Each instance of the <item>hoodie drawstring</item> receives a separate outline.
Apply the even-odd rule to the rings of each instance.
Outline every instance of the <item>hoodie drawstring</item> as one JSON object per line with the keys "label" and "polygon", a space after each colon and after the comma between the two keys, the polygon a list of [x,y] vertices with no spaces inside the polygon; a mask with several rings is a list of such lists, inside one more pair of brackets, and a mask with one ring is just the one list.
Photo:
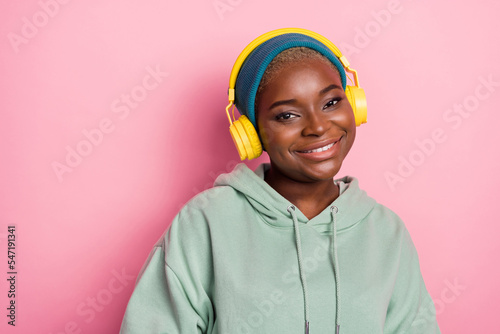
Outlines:
{"label": "hoodie drawstring", "polygon": [[304,304],[305,328],[305,334],[309,334],[308,302],[307,283],[304,271],[302,267],[303,262],[302,255],[301,243],[300,234],[297,217],[295,211],[295,206],[291,205],[286,210],[291,213],[295,231],[295,239],[296,243],[298,260],[299,272],[303,293]]}
{"label": "hoodie drawstring", "polygon": [[333,242],[334,274],[336,285],[336,334],[340,334],[340,284],[339,279],[340,275],[339,270],[339,265],[337,251],[337,226],[336,215],[338,212],[338,207],[331,205],[330,210],[332,215],[333,223]]}
{"label": "hoodie drawstring", "polygon": [[[292,216],[294,227],[298,261],[299,273],[303,292],[304,306],[305,328],[305,334],[309,334],[309,317],[308,300],[307,283],[305,274],[303,267],[302,247],[301,243],[299,227],[294,205],[289,205],[287,210]],[[334,274],[336,285],[336,334],[340,334],[340,298],[339,269],[337,251],[337,236],[336,215],[339,209],[335,206],[330,206],[333,222],[333,246]]]}

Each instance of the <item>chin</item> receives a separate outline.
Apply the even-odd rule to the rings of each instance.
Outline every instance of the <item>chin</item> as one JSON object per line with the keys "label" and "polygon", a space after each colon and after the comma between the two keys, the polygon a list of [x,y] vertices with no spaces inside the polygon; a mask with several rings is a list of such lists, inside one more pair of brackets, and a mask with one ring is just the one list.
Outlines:
{"label": "chin", "polygon": [[309,182],[313,181],[324,181],[333,179],[337,174],[340,170],[341,164],[340,165],[336,163],[335,164],[329,163],[321,163],[316,166],[312,166],[301,170],[303,178],[309,180]]}

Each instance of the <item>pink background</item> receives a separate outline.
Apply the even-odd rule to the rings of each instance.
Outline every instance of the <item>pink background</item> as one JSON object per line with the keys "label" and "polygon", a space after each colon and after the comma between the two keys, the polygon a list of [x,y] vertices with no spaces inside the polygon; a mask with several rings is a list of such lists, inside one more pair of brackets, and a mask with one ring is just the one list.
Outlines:
{"label": "pink background", "polygon": [[[495,1],[434,1],[386,0],[320,1],[208,0],[202,1],[112,0],[100,1],[26,0],[13,2],[3,1],[0,6],[0,89],[1,182],[0,221],[0,332],[5,333],[117,333],[137,274],[152,247],[183,203],[212,183],[215,175],[231,170],[238,158],[230,137],[224,109],[229,72],[240,51],[256,36],[273,29],[292,26],[314,30],[329,38],[342,49],[358,73],[368,98],[369,122],[358,129],[357,140],[339,175],[355,175],[369,194],[398,213],[406,223],[419,252],[421,267],[427,287],[435,302],[442,333],[496,333],[500,281],[497,203],[500,185],[498,144],[500,140],[496,116],[500,99],[500,54],[498,22],[499,3]],[[16,225],[17,313],[16,328],[7,325],[7,225]],[[69,151],[81,152],[80,161],[74,156],[66,161]],[[247,164],[253,168],[268,158],[262,157]],[[147,76],[150,70],[160,72],[155,79]],[[133,95],[127,107],[126,96]]]}

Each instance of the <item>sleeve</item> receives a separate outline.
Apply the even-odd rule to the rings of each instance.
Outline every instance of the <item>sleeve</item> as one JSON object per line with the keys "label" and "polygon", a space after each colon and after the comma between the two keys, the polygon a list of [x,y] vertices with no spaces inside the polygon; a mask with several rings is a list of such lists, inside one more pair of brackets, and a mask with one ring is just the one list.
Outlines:
{"label": "sleeve", "polygon": [[435,306],[426,288],[420,269],[418,257],[416,249],[407,230],[405,227],[401,245],[400,263],[393,292],[388,307],[384,329],[384,334],[441,334],[436,318]]}
{"label": "sleeve", "polygon": [[177,216],[166,234],[153,249],[140,274],[126,310],[121,327],[120,334],[175,334],[179,333],[186,334],[210,334],[213,328],[215,315],[210,297],[206,290],[207,285],[203,279],[203,275],[198,268],[206,266],[199,266],[197,259],[203,260],[204,256],[197,256],[206,242],[199,242],[200,233],[185,233],[190,224],[181,224]]}

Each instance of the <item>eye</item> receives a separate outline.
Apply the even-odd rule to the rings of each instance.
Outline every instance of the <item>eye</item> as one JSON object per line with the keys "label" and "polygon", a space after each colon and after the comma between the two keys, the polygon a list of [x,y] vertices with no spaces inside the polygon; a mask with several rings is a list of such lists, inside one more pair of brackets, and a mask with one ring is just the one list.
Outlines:
{"label": "eye", "polygon": [[286,112],[279,114],[274,118],[277,120],[288,120],[297,117],[297,116],[289,112]]}
{"label": "eye", "polygon": [[323,108],[323,110],[333,106],[337,104],[341,99],[339,98],[335,98],[333,99],[326,103],[326,104]]}

